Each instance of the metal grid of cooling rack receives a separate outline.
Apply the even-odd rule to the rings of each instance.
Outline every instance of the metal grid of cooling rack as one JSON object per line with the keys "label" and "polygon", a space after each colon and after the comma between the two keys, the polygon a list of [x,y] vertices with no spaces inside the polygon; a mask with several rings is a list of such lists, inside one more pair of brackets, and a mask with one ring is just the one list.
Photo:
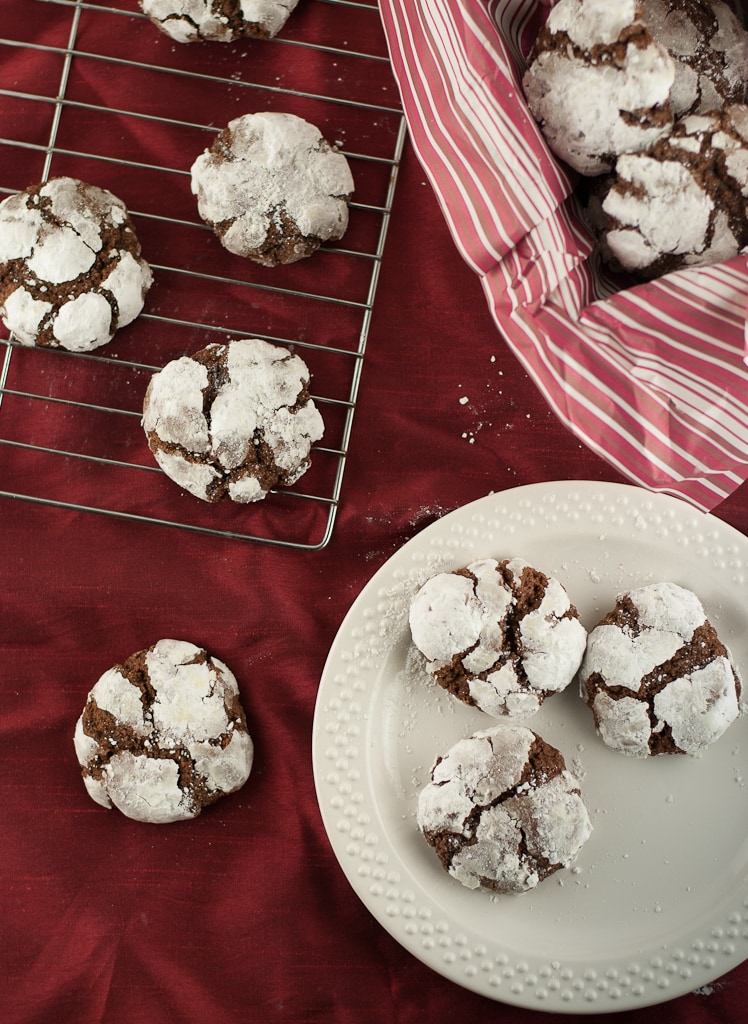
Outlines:
{"label": "metal grid of cooling rack", "polygon": [[[0,120],[0,197],[62,173],[98,183],[125,198],[156,280],[140,317],[104,348],[88,354],[29,348],[6,337],[0,371],[0,496],[222,536],[312,550],[327,545],[335,523],[372,312],[406,128],[383,43],[376,4],[337,0],[301,0],[297,32],[232,44],[175,44],[152,26],[133,0],[109,0],[109,5],[77,0],[32,0],[29,34],[34,32],[34,11],[39,12],[37,38],[0,38],[5,65],[24,51],[33,55],[34,78],[0,80],[0,92],[10,116]],[[260,337],[298,350],[312,370],[312,392],[326,422],[325,439],[312,451],[312,467],[295,488],[275,491],[254,506],[206,505],[167,481],[148,453],[139,423],[144,389],[151,374],[167,361],[227,335]],[[355,122],[352,139],[335,140],[351,162],[357,187],[351,205],[351,226],[360,221],[364,229],[306,260],[273,276],[226,255],[190,207],[169,211],[161,197],[189,191],[189,163],[159,161],[159,153],[206,146],[235,112],[274,108],[299,112],[327,133]],[[160,110],[159,98],[187,93],[192,114],[196,97],[215,92],[216,108],[232,112],[202,121],[181,113],[177,103]],[[136,32],[140,57],[116,42]],[[129,148],[143,126],[152,149]],[[142,80],[144,100],[120,102]],[[165,242],[152,258],[147,238]],[[306,88],[310,77],[319,79],[324,91]],[[369,97],[378,93],[393,102],[371,103]],[[324,338],[326,323],[341,325]],[[241,311],[234,321],[225,310]]]}

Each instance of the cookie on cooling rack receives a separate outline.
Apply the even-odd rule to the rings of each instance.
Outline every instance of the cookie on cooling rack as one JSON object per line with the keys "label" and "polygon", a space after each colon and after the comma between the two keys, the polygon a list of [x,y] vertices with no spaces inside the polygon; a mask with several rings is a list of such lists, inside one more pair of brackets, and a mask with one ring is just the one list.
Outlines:
{"label": "cookie on cooling rack", "polygon": [[106,671],[91,689],[75,730],[74,745],[87,791],[95,802],[107,808],[115,807],[130,818],[149,823],[167,823],[196,817],[204,807],[242,787],[251,773],[253,749],[236,679],[225,664],[190,642],[164,639]]}
{"label": "cookie on cooling rack", "polygon": [[496,717],[534,714],[547,697],[568,687],[578,668],[585,649],[586,631],[562,584],[518,558],[477,560],[456,571],[438,573],[426,581],[410,603],[409,620],[414,645],[426,658],[426,667],[440,685],[462,701]]}
{"label": "cookie on cooling rack", "polygon": [[266,266],[292,263],[312,255],[322,243],[340,239],[348,227],[348,204],[355,187],[347,158],[324,139],[317,128],[298,116],[286,113],[262,112],[242,116],[232,121],[219,133],[212,146],[196,159],[191,169],[192,191],[197,196],[198,210],[202,219],[211,226],[225,248],[231,252]]}
{"label": "cookie on cooling rack", "polygon": [[139,0],[142,10],[158,28],[173,39],[181,43],[201,41],[231,42],[243,37],[272,38],[282,29],[299,0]]}
{"label": "cookie on cooling rack", "polygon": [[190,356],[173,360],[153,376],[145,394],[142,423],[152,452],[163,471],[181,487],[205,501],[216,502],[227,498],[243,504],[263,499],[272,487],[293,485],[309,467],[311,445],[323,436],[323,420],[308,392],[309,372],[304,360],[287,349],[259,339],[248,339],[212,344]]}
{"label": "cookie on cooling rack", "polygon": [[668,581],[640,587],[620,595],[608,615],[591,631],[579,678],[581,695],[593,713],[596,732],[610,748],[636,758],[669,753],[698,755],[721,736],[740,714],[741,681],[729,653],[709,621],[699,598],[693,592]]}
{"label": "cookie on cooling rack", "polygon": [[570,866],[593,830],[576,778],[567,770],[562,753],[529,728],[506,725],[482,731],[456,743],[443,757],[438,758],[431,772],[431,780],[419,794],[417,813],[418,827],[449,875],[470,889],[481,888],[495,893],[514,894],[530,890],[561,868]]}
{"label": "cookie on cooling rack", "polygon": [[669,98],[675,75],[675,64],[668,50],[655,39],[643,19],[638,0],[560,0],[552,9],[529,55],[523,85],[527,103],[552,151],[581,174],[592,175],[611,169],[617,154],[645,149],[671,128],[674,116]]}
{"label": "cookie on cooling rack", "polygon": [[86,352],[110,341],[118,329],[133,321],[141,311],[153,277],[149,266],[141,256],[141,247],[124,203],[110,192],[70,177],[58,177],[8,197],[0,205],[0,318],[20,343]]}

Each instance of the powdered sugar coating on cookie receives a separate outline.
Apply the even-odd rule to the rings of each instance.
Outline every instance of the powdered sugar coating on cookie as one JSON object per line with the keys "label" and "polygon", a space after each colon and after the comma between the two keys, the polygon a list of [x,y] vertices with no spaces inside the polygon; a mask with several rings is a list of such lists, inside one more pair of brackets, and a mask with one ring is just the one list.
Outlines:
{"label": "powdered sugar coating on cookie", "polygon": [[410,604],[409,619],[413,642],[426,659],[428,671],[455,697],[496,717],[534,714],[548,696],[561,691],[570,683],[579,666],[585,648],[586,632],[562,584],[517,558],[500,561],[493,559],[480,559],[455,572],[437,574],[425,582]]}
{"label": "powdered sugar coating on cookie", "polygon": [[638,757],[667,753],[699,754],[722,735],[740,714],[741,681],[732,660],[706,615],[698,597],[693,592],[666,581],[638,588],[620,596],[610,614],[591,631],[580,673],[581,695],[593,712],[596,731],[608,746],[622,753]]}
{"label": "powdered sugar coating on cookie", "polygon": [[748,106],[739,103],[719,112],[683,118],[668,137],[657,142],[648,153],[625,154],[616,161],[616,172],[602,200],[603,222],[602,244],[604,257],[618,267],[644,277],[653,277],[672,270],[706,265],[735,256],[748,244]]}
{"label": "powdered sugar coating on cookie", "polygon": [[288,113],[265,112],[245,115],[232,121],[217,137],[212,147],[196,159],[191,170],[193,193],[197,196],[199,215],[211,225],[225,247],[231,252],[267,266],[295,262],[312,254],[324,242],[340,239],[348,227],[348,201],[355,187],[346,157],[323,138],[318,129],[300,117]]}
{"label": "powdered sugar coating on cookie", "polygon": [[641,7],[635,0],[561,0],[552,8],[529,57],[522,83],[528,105],[553,152],[582,174],[595,175],[611,168],[617,154],[645,149],[671,128],[674,119],[669,99],[675,75],[674,61],[666,49],[654,40],[641,19]]}
{"label": "powdered sugar coating on cookie", "polygon": [[140,313],[152,281],[151,269],[141,256],[141,247],[124,203],[107,190],[67,177],[55,178],[11,196],[0,203],[0,317],[21,344],[63,348],[73,351],[89,351],[109,342],[117,330],[134,320]]}
{"label": "powdered sugar coating on cookie", "polygon": [[231,42],[246,36],[269,39],[275,36],[285,24],[299,0],[140,0],[141,9],[163,32],[179,43],[188,43],[200,41]]}
{"label": "powdered sugar coating on cookie", "polygon": [[75,727],[74,745],[86,788],[93,800],[105,808],[117,807],[124,815],[143,822],[164,823],[196,817],[205,806],[243,786],[251,772],[253,749],[235,677],[225,664],[190,642],[165,639],[105,672],[89,693],[85,707]]}
{"label": "powdered sugar coating on cookie", "polygon": [[499,726],[459,741],[432,767],[431,780],[418,795],[417,824],[449,875],[470,889],[480,888],[499,893],[519,893],[536,887],[542,880],[562,867],[569,867],[593,830],[575,778],[566,768],[561,753],[528,728],[517,726]]}
{"label": "powdered sugar coating on cookie", "polygon": [[655,40],[666,48],[673,58],[675,74],[670,94],[670,100],[676,119],[689,114],[716,111],[729,104],[743,102],[748,64],[748,34],[731,8],[722,0],[642,0],[642,19]]}
{"label": "powdered sugar coating on cookie", "polygon": [[285,348],[257,339],[245,339],[210,345],[191,356],[173,360],[151,378],[145,397],[142,423],[155,459],[167,475],[182,487],[203,500],[214,502],[227,498],[243,504],[260,500],[276,485],[289,486],[297,481],[310,465],[310,447],[323,436],[323,419],[308,392],[309,370],[302,359]]}

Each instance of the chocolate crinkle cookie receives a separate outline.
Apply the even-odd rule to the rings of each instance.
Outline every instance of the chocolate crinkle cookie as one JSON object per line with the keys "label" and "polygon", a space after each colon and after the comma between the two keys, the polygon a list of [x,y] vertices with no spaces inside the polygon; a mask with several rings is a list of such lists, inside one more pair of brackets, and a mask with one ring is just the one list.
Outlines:
{"label": "chocolate crinkle cookie", "polygon": [[495,717],[527,715],[536,712],[547,697],[564,689],[573,679],[585,651],[586,631],[562,584],[518,558],[476,560],[458,571],[437,573],[425,582],[410,603],[409,620],[414,645],[426,658],[426,667],[435,680],[458,699]]}
{"label": "chocolate crinkle cookie", "polygon": [[748,105],[736,104],[717,112],[691,115],[679,121],[670,135],[658,141],[647,153],[624,154],[617,159],[615,173],[600,191],[600,210],[589,219],[598,227],[602,257],[616,269],[621,269],[647,279],[673,270],[708,265],[737,255],[748,243]]}
{"label": "chocolate crinkle cookie", "polygon": [[194,818],[208,805],[245,785],[253,763],[253,744],[249,734],[236,679],[225,664],[190,642],[164,639],[105,672],[91,690],[75,729],[75,749],[87,791],[95,802],[109,809],[113,806],[132,819],[153,823],[165,823]]}
{"label": "chocolate crinkle cookie", "polygon": [[243,504],[263,499],[272,487],[293,485],[309,467],[311,446],[323,435],[323,420],[308,392],[309,372],[304,360],[284,348],[259,339],[245,339],[210,345],[192,355],[173,360],[153,376],[145,394],[142,422],[150,448],[162,470],[185,490],[206,501],[216,502],[227,498]]}
{"label": "chocolate crinkle cookie", "polygon": [[109,342],[117,330],[133,321],[140,313],[153,277],[149,266],[141,256],[141,247],[124,202],[106,190],[70,177],[59,177],[33,186],[0,202],[0,318],[19,343],[78,351],[89,351]]}
{"label": "chocolate crinkle cookie", "polygon": [[702,604],[694,593],[675,584],[666,582],[646,585],[619,596],[612,611],[590,632],[587,649],[580,671],[581,695],[592,711],[598,736],[612,749],[637,758],[670,753],[698,755],[719,738],[741,713],[741,681],[729,653],[706,616]]}
{"label": "chocolate crinkle cookie", "polygon": [[641,5],[634,0],[561,0],[552,7],[529,55],[523,86],[528,105],[552,151],[581,174],[598,174],[610,169],[619,153],[646,149],[672,127],[674,116],[670,98],[675,75],[674,61],[665,47],[655,40],[641,17]]}
{"label": "chocolate crinkle cookie", "polygon": [[667,49],[674,62],[674,79],[670,94],[670,102],[676,118],[693,113],[706,113],[744,100],[748,67],[748,34],[732,9],[722,0],[641,0],[642,19],[655,40]]}
{"label": "chocolate crinkle cookie", "polygon": [[243,37],[272,38],[280,31],[297,5],[298,0],[140,0],[141,9],[164,33],[180,43],[202,41],[231,42]]}
{"label": "chocolate crinkle cookie", "polygon": [[242,116],[232,121],[219,133],[212,146],[196,159],[191,169],[192,191],[196,196],[200,216],[213,230],[227,250],[265,266],[292,263],[312,255],[322,243],[340,239],[348,227],[348,204],[355,187],[347,158],[323,138],[318,129],[300,117],[288,113],[262,112]]}
{"label": "chocolate crinkle cookie", "polygon": [[417,810],[418,827],[449,875],[471,890],[481,888],[493,893],[516,894],[532,889],[554,872],[571,865],[593,829],[576,779],[566,768],[563,754],[533,731],[521,726],[499,726],[459,741],[432,767],[431,780],[419,794]]}

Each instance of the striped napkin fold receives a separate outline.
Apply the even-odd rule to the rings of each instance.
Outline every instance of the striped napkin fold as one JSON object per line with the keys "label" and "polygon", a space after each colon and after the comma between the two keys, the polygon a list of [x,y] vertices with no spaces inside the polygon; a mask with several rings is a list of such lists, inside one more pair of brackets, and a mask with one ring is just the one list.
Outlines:
{"label": "striped napkin fold", "polygon": [[746,302],[748,298],[748,260],[743,255],[708,268],[683,271],[615,292],[594,254],[594,242],[578,216],[573,196],[574,180],[553,158],[526,107],[521,88],[523,57],[548,13],[548,0],[380,0],[383,22],[414,148],[433,186],[456,245],[469,266],[479,275],[493,317],[501,333],[556,414],[582,441],[635,483],[679,496],[704,510],[711,510],[748,478],[748,368],[746,364]]}

